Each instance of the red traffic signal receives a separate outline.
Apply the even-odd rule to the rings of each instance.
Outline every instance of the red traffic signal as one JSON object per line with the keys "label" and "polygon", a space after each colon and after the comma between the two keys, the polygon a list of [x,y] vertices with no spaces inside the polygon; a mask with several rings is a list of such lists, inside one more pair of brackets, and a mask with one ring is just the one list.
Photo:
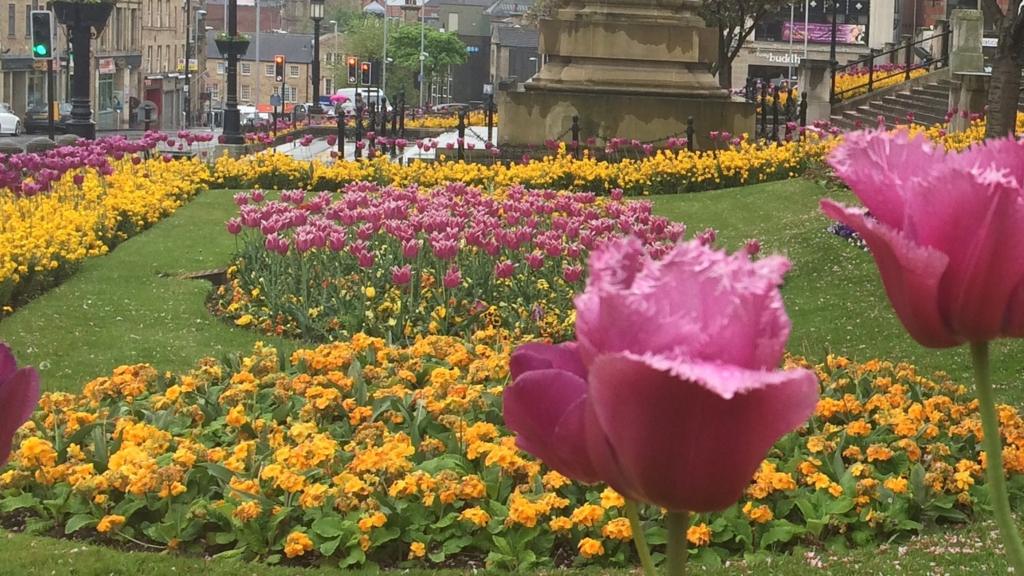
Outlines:
{"label": "red traffic signal", "polygon": [[358,61],[356,57],[350,57],[347,59],[348,71],[348,80],[349,84],[355,84],[357,81],[357,71]]}
{"label": "red traffic signal", "polygon": [[362,62],[360,68],[361,76],[361,80],[362,84],[367,85],[371,85],[371,66],[370,62]]}
{"label": "red traffic signal", "polygon": [[277,82],[280,82],[284,81],[285,75],[284,67],[285,67],[285,55],[275,55],[274,59],[275,69],[275,77]]}

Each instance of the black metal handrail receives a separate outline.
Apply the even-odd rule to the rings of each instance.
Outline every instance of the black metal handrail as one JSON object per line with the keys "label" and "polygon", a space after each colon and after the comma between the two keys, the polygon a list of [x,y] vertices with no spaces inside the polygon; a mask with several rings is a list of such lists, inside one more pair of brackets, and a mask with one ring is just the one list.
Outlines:
{"label": "black metal handrail", "polygon": [[[904,81],[909,81],[914,70],[931,68],[932,66],[941,67],[948,65],[949,53],[949,44],[952,33],[951,29],[913,42],[908,38],[905,43],[886,51],[878,51],[874,49],[865,57],[841,66],[836,62],[832,62],[832,67],[830,99],[833,104],[842,99],[846,95],[866,87],[865,94],[875,91],[876,84],[893,77],[904,75]],[[868,72],[865,83],[836,91],[836,78],[841,72],[858,67],[867,68]],[[896,54],[901,51],[905,52],[903,68],[895,71],[882,71],[876,69],[876,62],[878,58]],[[921,46],[925,44],[930,45],[937,37],[940,41],[940,55],[936,58]],[[913,56],[916,47],[928,56],[915,63]],[[880,77],[875,74],[885,74]]]}

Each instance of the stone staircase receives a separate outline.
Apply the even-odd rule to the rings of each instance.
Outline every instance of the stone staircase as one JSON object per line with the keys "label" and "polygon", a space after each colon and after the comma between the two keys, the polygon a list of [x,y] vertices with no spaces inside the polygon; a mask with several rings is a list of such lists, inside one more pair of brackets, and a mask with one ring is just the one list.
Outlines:
{"label": "stone staircase", "polygon": [[883,116],[887,124],[906,123],[908,119],[908,114],[913,113],[913,123],[930,125],[944,122],[948,109],[949,89],[955,83],[949,79],[941,78],[934,82],[894,92],[874,99],[870,99],[855,107],[843,110],[831,117],[832,124],[846,130],[877,126],[879,116]]}

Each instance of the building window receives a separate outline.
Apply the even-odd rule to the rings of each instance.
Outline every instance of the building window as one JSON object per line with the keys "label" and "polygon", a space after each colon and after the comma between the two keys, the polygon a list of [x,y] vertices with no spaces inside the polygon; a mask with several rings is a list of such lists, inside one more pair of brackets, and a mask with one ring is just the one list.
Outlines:
{"label": "building window", "polygon": [[295,64],[289,64],[289,76],[293,78],[299,78],[300,69],[299,65]]}
{"label": "building window", "polygon": [[156,63],[152,71],[157,72],[162,70],[163,63],[163,59],[162,46],[157,46],[157,54]]}
{"label": "building window", "polygon": [[457,33],[459,28],[459,13],[448,13],[448,21],[447,32]]}
{"label": "building window", "polygon": [[240,98],[242,101],[249,102],[251,99],[251,86],[247,84],[243,84],[240,88]]}
{"label": "building window", "polygon": [[239,64],[240,71],[242,75],[251,75],[251,63],[243,62]]}
{"label": "building window", "polygon": [[16,7],[13,3],[8,5],[8,37],[12,38],[16,37]]}
{"label": "building window", "polygon": [[225,75],[226,65],[224,62],[219,62],[218,61],[216,70],[218,75]]}
{"label": "building window", "polygon": [[31,17],[32,5],[28,3],[25,7],[25,38],[31,38]]}
{"label": "building window", "polygon": [[153,69],[153,46],[147,47],[147,52],[146,63],[145,68],[146,72],[151,72]]}
{"label": "building window", "polygon": [[326,78],[325,81],[325,93],[328,94],[332,94],[333,92],[333,79],[331,78]]}
{"label": "building window", "polygon": [[264,72],[265,76],[270,77],[274,76],[275,71],[274,68],[275,67],[273,63],[266,63],[268,64],[264,64]]}
{"label": "building window", "polygon": [[295,103],[297,100],[297,90],[295,86],[285,85],[284,96],[285,102],[291,103]]}

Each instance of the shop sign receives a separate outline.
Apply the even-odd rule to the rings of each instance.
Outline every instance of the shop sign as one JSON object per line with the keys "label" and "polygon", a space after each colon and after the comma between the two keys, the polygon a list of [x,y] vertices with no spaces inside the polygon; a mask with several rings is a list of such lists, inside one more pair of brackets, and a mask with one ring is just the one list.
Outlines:
{"label": "shop sign", "polygon": [[800,54],[784,52],[786,53],[780,53],[758,50],[754,55],[773,64],[788,65],[799,65],[801,58]]}
{"label": "shop sign", "polygon": [[115,62],[113,58],[99,58],[97,69],[99,74],[114,74],[116,71],[116,67]]}
{"label": "shop sign", "polygon": [[[810,23],[806,24],[802,22],[783,22],[782,37],[783,41],[803,42],[805,37],[812,43],[831,43],[832,33],[832,25],[828,23]],[[842,44],[864,44],[866,40],[866,28],[860,25],[848,24],[836,24],[836,42]]]}

